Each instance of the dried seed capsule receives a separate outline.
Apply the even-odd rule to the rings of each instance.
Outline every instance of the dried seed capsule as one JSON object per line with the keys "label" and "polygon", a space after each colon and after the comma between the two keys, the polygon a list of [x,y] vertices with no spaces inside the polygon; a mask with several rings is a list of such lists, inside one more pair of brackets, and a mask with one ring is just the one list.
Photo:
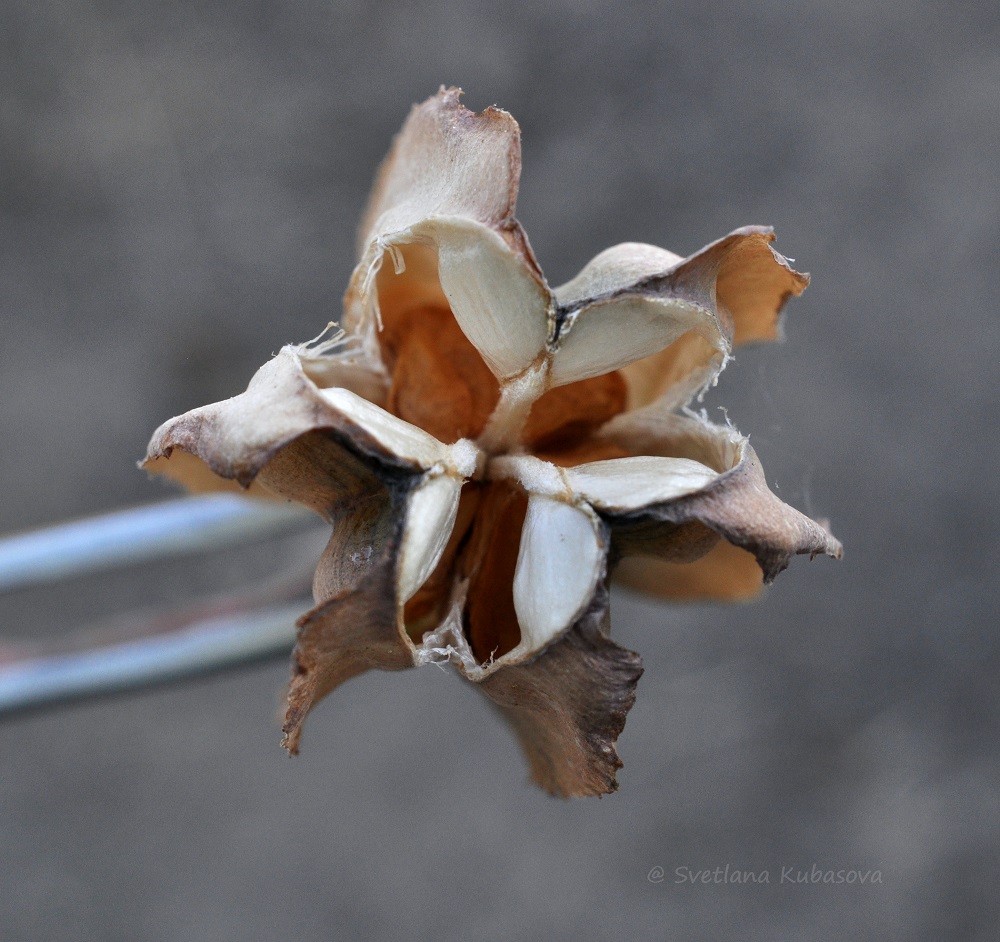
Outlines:
{"label": "dried seed capsule", "polygon": [[476,116],[461,106],[457,89],[444,90],[412,111],[381,170],[361,228],[360,258],[345,296],[345,334],[285,348],[257,373],[245,394],[169,421],[154,434],[144,466],[199,489],[237,485],[302,501],[330,521],[333,533],[314,577],[315,608],[300,620],[285,729],[287,747],[296,752],[305,714],[338,684],[370,668],[394,669],[449,660],[500,707],[525,749],[535,781],[555,795],[590,795],[613,791],[620,762],[615,748],[642,669],[638,656],[609,640],[608,579],[618,562],[628,583],[667,597],[743,598],[774,577],[796,553],[840,555],[840,545],[824,528],[778,500],[768,489],[754,452],[738,432],[677,411],[719,377],[734,344],[777,337],[781,308],[809,282],[771,248],[771,229],[742,228],[685,259],[652,246],[625,243],[603,252],[562,288],[549,289],[514,213],[520,166],[519,129],[509,114],[492,108]]}

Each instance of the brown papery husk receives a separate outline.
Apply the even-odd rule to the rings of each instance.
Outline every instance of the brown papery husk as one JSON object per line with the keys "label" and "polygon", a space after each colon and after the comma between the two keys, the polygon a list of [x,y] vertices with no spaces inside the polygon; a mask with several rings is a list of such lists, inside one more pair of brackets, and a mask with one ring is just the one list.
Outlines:
{"label": "brown papery husk", "polygon": [[627,385],[618,371],[548,390],[533,405],[523,432],[522,441],[528,450],[535,453],[560,451],[571,448],[625,409],[628,396]]}
{"label": "brown papery husk", "polygon": [[753,554],[720,538],[717,543],[702,557],[691,562],[681,563],[649,557],[633,556],[622,559],[613,572],[615,582],[630,589],[671,601],[748,600],[760,594],[764,586],[763,573]]}
{"label": "brown papery husk", "polygon": [[387,409],[402,419],[427,431],[440,441],[450,444],[462,438],[474,439],[482,432],[499,399],[499,385],[477,351],[464,335],[447,307],[422,307],[385,317],[386,327],[381,339],[391,373]]}
{"label": "brown papery husk", "polygon": [[463,575],[469,579],[468,594],[464,615],[463,628],[474,657],[479,664],[487,664],[501,657],[517,646],[521,638],[513,597],[513,580],[520,547],[521,532],[527,508],[527,496],[520,488],[507,481],[485,483],[467,549],[462,558]]}
{"label": "brown papery husk", "polygon": [[643,671],[640,656],[614,643],[607,637],[609,614],[607,589],[603,580],[589,607],[566,634],[528,662],[511,665],[490,675],[477,686],[496,704],[513,729],[527,757],[533,782],[557,797],[581,797],[608,794],[618,789],[617,772],[623,765],[614,747],[634,702],[636,686]]}

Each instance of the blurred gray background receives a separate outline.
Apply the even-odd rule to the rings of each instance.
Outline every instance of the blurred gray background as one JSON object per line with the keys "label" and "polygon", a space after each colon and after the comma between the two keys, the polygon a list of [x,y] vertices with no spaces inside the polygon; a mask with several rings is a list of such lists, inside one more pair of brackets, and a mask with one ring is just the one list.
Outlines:
{"label": "blurred gray background", "polygon": [[[233,2],[173,3],[6,0],[0,12],[0,441],[0,533],[168,496],[133,467],[152,429],[171,414],[239,392],[257,366],[284,343],[311,338],[337,313],[353,260],[354,229],[376,166],[411,105],[446,83],[464,86],[470,108],[500,104],[522,124],[524,167],[519,213],[551,283],[559,284],[608,244],[647,240],[685,254],[745,223],[775,224],[779,249],[813,274],[813,287],[788,309],[785,345],[741,350],[711,397],[752,440],[779,495],[808,513],[828,517],[847,550],[843,562],[798,560],[757,603],[663,608],[620,592],[614,599],[615,637],[643,655],[647,671],[618,749],[626,762],[614,797],[560,803],[531,788],[512,738],[474,690],[436,669],[364,676],[335,693],[309,720],[301,758],[290,762],[278,747],[277,717],[288,667],[281,661],[171,687],[24,716],[0,724],[0,938],[5,940],[500,939],[991,940],[1000,837],[996,615],[998,453],[995,429],[1000,281],[1000,16],[994,3],[649,3]],[[5,599],[0,630],[13,637],[70,629],[86,618],[204,588],[208,563],[193,573],[172,567]],[[781,885],[781,869],[878,869],[877,885]],[[678,870],[725,868],[770,872],[769,886],[679,882]],[[227,562],[227,580],[254,570]]]}

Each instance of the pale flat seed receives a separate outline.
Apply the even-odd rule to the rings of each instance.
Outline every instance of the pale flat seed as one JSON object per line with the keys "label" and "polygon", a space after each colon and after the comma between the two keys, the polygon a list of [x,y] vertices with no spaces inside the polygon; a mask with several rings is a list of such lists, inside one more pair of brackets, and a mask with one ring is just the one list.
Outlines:
{"label": "pale flat seed", "polygon": [[512,377],[524,370],[543,351],[548,331],[547,311],[548,303],[547,292],[530,274],[522,259],[489,227],[473,221],[462,219],[436,219],[417,227],[419,231],[431,235],[438,248],[441,286],[464,333],[480,353],[494,374],[501,379]]}
{"label": "pale flat seed", "polygon": [[433,436],[344,388],[318,389],[318,394],[324,398],[330,405],[367,432],[388,451],[405,460],[428,469],[441,460],[445,453],[445,447]]}
{"label": "pale flat seed", "polygon": [[514,604],[522,636],[519,647],[531,652],[539,650],[570,625],[586,606],[593,595],[601,566],[603,551],[595,523],[585,512],[567,503],[534,495],[529,500],[514,578]]}
{"label": "pale flat seed", "polygon": [[719,476],[716,471],[699,462],[684,458],[638,456],[594,462],[566,469],[565,474],[573,490],[596,508],[621,511],[635,511],[652,504],[661,503],[700,490]]}
{"label": "pale flat seed", "polygon": [[439,561],[453,529],[458,509],[462,481],[446,475],[427,477],[415,490],[409,499],[404,534],[400,551],[401,555],[397,580],[400,603],[406,603],[428,579]]}

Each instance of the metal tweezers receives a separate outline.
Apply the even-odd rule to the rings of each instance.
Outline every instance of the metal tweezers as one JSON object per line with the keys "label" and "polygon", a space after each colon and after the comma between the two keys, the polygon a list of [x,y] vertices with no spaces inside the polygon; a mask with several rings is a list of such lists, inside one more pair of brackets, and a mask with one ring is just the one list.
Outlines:
{"label": "metal tweezers", "polygon": [[[148,625],[133,626],[127,637],[93,646],[72,638],[59,649],[26,645],[0,635],[0,715],[81,698],[130,690],[280,655],[287,655],[294,642],[296,619],[312,605],[307,596],[308,578],[299,559],[295,571],[267,588],[223,597],[159,617]],[[304,508],[226,494],[183,498],[97,516],[0,539],[0,593],[19,591],[134,564],[234,546],[239,543],[285,534],[317,518]]]}

